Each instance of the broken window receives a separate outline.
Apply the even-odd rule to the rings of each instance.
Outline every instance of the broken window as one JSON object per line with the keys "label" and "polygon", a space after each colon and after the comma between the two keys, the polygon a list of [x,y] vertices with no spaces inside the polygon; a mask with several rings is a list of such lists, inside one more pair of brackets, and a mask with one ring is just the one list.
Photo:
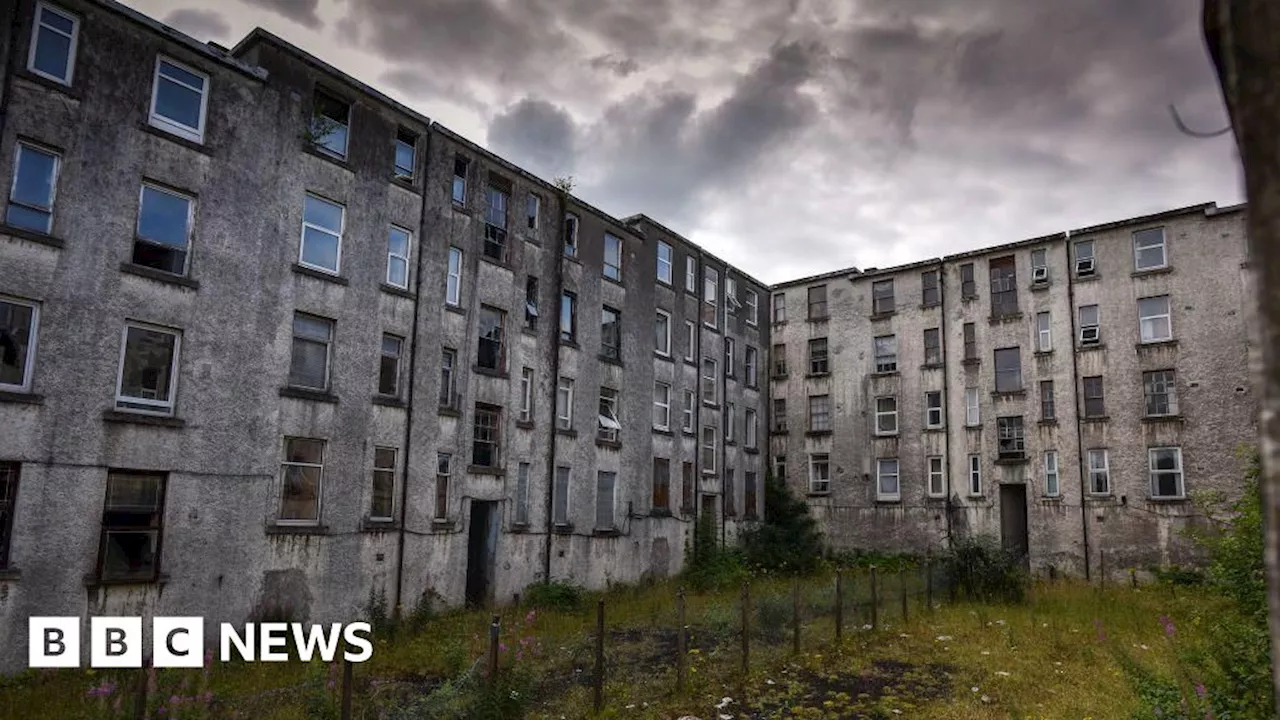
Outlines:
{"label": "broken window", "polygon": [[443,348],[441,359],[441,382],[439,392],[439,405],[443,408],[460,409],[456,384],[455,370],[456,364],[456,350],[449,348]]}
{"label": "broken window", "polygon": [[660,511],[669,511],[670,507],[670,459],[654,457],[652,461],[652,508]]}
{"label": "broken window", "polygon": [[144,183],[141,188],[140,202],[131,260],[134,264],[181,276],[187,275],[191,225],[194,200],[189,196]]}
{"label": "broken window", "polygon": [[1178,407],[1174,369],[1143,372],[1143,379],[1145,402],[1145,415],[1150,416],[1170,416],[1178,414]]}
{"label": "broken window", "polygon": [[997,417],[998,441],[998,454],[1001,459],[1021,459],[1025,457],[1025,440],[1023,420],[1022,416]]}
{"label": "broken window", "polygon": [[488,306],[481,306],[480,310],[478,327],[479,333],[477,351],[477,367],[484,369],[499,371],[503,368],[504,352],[504,334],[505,312]]}
{"label": "broken window", "polygon": [[874,340],[874,365],[876,373],[897,372],[897,348],[896,335],[877,336]]}
{"label": "broken window", "polygon": [[975,276],[975,268],[973,263],[965,263],[960,266],[961,286],[961,297],[966,300],[976,298],[977,294]]}
{"label": "broken window", "polygon": [[473,426],[472,453],[472,464],[479,467],[494,468],[500,467],[501,407],[477,402],[475,406],[475,414]]}
{"label": "broken window", "polygon": [[928,328],[923,331],[924,351],[924,364],[929,365],[938,365],[942,363],[942,359],[941,336],[939,328]]}
{"label": "broken window", "polygon": [[615,507],[616,473],[608,471],[598,471],[597,476],[595,529],[607,531],[615,529]]}
{"label": "broken window", "polygon": [[31,302],[0,296],[0,389],[9,391],[28,392],[31,388],[36,343],[38,331],[40,305]]}
{"label": "broken window", "polygon": [[618,412],[619,394],[616,389],[601,386],[600,391],[598,417],[598,430],[597,435],[598,439],[610,442],[618,442],[621,428]]}
{"label": "broken window", "polygon": [[539,315],[539,282],[536,276],[528,275],[526,281],[525,326],[530,329],[536,329]]}
{"label": "broken window", "polygon": [[279,522],[295,524],[315,524],[319,523],[325,444],[324,440],[293,437],[286,437],[284,441],[284,455],[281,471],[282,480]]}
{"label": "broken window", "polygon": [[484,216],[484,235],[483,252],[484,256],[499,262],[506,262],[506,245],[508,222],[509,189],[501,185],[497,179],[491,179],[485,188],[486,200]]}
{"label": "broken window", "polygon": [[621,347],[622,331],[619,311],[604,305],[602,309],[601,332],[601,355],[605,358],[611,360],[621,360]]}
{"label": "broken window", "polygon": [[176,331],[130,323],[125,326],[116,399],[117,409],[158,414],[173,414],[181,336]]}
{"label": "broken window", "polygon": [[98,576],[101,581],[153,581],[158,577],[163,523],[166,474],[116,470],[108,472],[101,532],[98,568]]}
{"label": "broken window", "polygon": [[14,462],[0,462],[0,569],[10,568],[10,553],[13,524],[20,470],[20,463]]}
{"label": "broken window", "polygon": [[465,206],[467,201],[467,186],[470,160],[461,154],[455,154],[451,196],[453,203],[461,206]]}
{"label": "broken window", "polygon": [[380,521],[391,521],[393,517],[395,478],[397,452],[397,448],[383,447],[375,447],[371,496],[370,519]]}
{"label": "broken window", "polygon": [[1020,355],[1020,348],[1013,347],[994,350],[995,378],[995,391],[1003,393],[1022,391],[1022,381]]}
{"label": "broken window", "polygon": [[350,114],[350,104],[321,91],[316,90],[313,100],[313,114],[310,127],[311,139],[316,148],[339,159],[345,159],[347,155]]}
{"label": "broken window", "polygon": [[397,336],[384,333],[382,337],[378,385],[378,393],[385,396],[394,397],[398,396],[401,359],[403,343],[403,339]]}
{"label": "broken window", "polygon": [[562,341],[571,343],[576,342],[576,294],[565,290],[562,294],[560,312],[560,336]]}
{"label": "broken window", "polygon": [[1008,256],[990,260],[989,267],[991,291],[992,315],[996,317],[1001,317],[1018,313],[1018,305],[1015,260],[1013,256]]}
{"label": "broken window", "polygon": [[398,128],[395,144],[394,167],[393,172],[396,178],[412,182],[416,171],[416,155],[417,135],[404,128]]}
{"label": "broken window", "polygon": [[606,231],[604,238],[604,256],[603,273],[604,277],[621,283],[622,277],[622,265],[623,259],[622,240]]}
{"label": "broken window", "polygon": [[443,452],[437,452],[437,461],[434,516],[435,520],[446,520],[448,516],[448,502],[452,463],[452,454]]}

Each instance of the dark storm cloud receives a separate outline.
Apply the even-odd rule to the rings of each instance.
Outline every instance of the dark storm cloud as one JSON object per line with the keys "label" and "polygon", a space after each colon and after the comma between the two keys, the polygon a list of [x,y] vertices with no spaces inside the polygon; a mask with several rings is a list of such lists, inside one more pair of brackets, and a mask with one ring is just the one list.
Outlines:
{"label": "dark storm cloud", "polygon": [[172,11],[163,17],[163,22],[189,35],[202,40],[225,40],[230,34],[231,28],[228,22],[217,12],[210,10],[183,8]]}
{"label": "dark storm cloud", "polygon": [[494,118],[488,128],[488,143],[497,153],[520,157],[522,166],[548,180],[571,174],[575,161],[576,130],[574,121],[568,113],[549,102],[525,98]]}
{"label": "dark storm cloud", "polygon": [[275,12],[310,29],[318,30],[324,27],[324,23],[318,15],[319,0],[241,0],[249,4],[256,5]]}
{"label": "dark storm cloud", "polygon": [[619,58],[612,54],[606,54],[598,56],[592,58],[589,63],[592,68],[599,70],[606,70],[615,74],[620,77],[624,78],[636,72],[639,68],[638,62],[630,58]]}

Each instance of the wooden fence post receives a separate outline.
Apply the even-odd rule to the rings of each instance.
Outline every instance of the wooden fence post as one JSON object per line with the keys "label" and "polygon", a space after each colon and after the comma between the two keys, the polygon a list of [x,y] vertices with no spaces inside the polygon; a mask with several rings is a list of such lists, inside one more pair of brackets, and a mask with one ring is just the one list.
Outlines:
{"label": "wooden fence post", "polygon": [[144,658],[143,667],[139,669],[137,688],[137,692],[135,700],[134,713],[135,720],[144,720],[147,714],[147,700],[149,689],[149,658]]}
{"label": "wooden fence post", "polygon": [[742,675],[745,678],[749,671],[749,647],[750,625],[749,621],[750,605],[750,600],[749,583],[743,583],[741,602],[742,648]]}
{"label": "wooden fence post", "polygon": [[488,674],[488,680],[491,684],[496,682],[499,664],[499,642],[500,624],[501,620],[499,615],[495,614],[492,617],[489,633]]}
{"label": "wooden fence post", "polygon": [[797,655],[800,653],[801,643],[800,590],[800,580],[797,576],[793,582],[793,609],[793,653]]}
{"label": "wooden fence post", "polygon": [[686,688],[687,660],[688,652],[687,642],[688,644],[686,617],[686,604],[685,591],[682,586],[677,593],[677,619],[678,623],[677,644],[677,693],[683,693]]}
{"label": "wooden fence post", "polygon": [[835,638],[838,645],[842,639],[843,613],[843,593],[842,572],[837,570],[835,576],[835,595],[836,599],[835,616]]}
{"label": "wooden fence post", "polygon": [[604,663],[605,601],[600,598],[597,608],[597,629],[595,661],[594,694],[594,708],[596,713],[601,712],[603,704]]}
{"label": "wooden fence post", "polygon": [[341,720],[352,720],[353,669],[353,664],[350,660],[344,659],[344,663],[342,685],[341,710]]}
{"label": "wooden fence post", "polygon": [[902,621],[905,625],[908,619],[908,598],[906,580],[906,574],[903,569],[899,569],[898,575],[899,581],[902,616]]}
{"label": "wooden fence post", "polygon": [[933,584],[932,561],[931,557],[926,559],[925,569],[926,579],[926,602],[928,611],[932,612],[934,608],[933,601]]}
{"label": "wooden fence post", "polygon": [[870,605],[871,627],[873,631],[877,629],[878,625],[878,594],[877,567],[873,564],[870,568],[870,574],[871,594]]}

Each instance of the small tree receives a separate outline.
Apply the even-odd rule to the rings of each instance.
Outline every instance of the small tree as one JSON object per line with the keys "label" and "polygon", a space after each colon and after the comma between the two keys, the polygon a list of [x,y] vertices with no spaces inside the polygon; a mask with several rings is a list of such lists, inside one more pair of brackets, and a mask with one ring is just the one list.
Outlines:
{"label": "small tree", "polygon": [[805,502],[792,496],[784,481],[777,480],[768,472],[765,482],[765,519],[761,525],[744,533],[741,539],[748,564],[766,570],[790,573],[802,573],[811,571],[815,568],[823,550],[821,533]]}

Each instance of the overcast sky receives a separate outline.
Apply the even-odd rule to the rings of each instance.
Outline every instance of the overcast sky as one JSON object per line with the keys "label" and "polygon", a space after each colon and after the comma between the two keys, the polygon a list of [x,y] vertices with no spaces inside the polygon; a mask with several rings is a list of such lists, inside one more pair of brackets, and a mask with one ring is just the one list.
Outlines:
{"label": "overcast sky", "polygon": [[1207,201],[1230,204],[1242,199],[1232,138],[1194,139],[1178,132],[1167,112],[1171,102],[1196,130],[1217,130],[1228,122],[1198,31],[1200,0],[223,0],[126,0],[127,4],[199,38],[231,45],[258,24],[546,179],[572,174],[577,195],[619,217],[642,211],[768,283],[850,266],[881,267]]}

